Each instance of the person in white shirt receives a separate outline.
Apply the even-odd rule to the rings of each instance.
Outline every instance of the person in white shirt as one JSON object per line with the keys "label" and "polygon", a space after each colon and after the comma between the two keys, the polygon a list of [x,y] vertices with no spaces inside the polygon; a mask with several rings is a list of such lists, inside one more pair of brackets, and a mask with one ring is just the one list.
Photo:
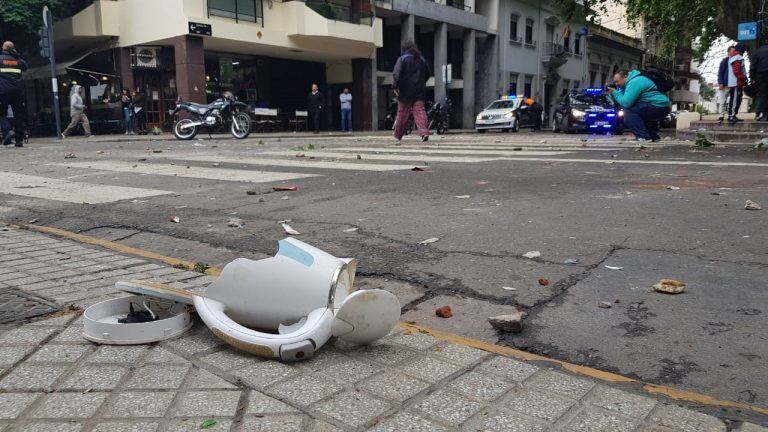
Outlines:
{"label": "person in white shirt", "polygon": [[344,131],[352,132],[352,96],[348,88],[344,88],[342,93],[339,96],[341,111],[341,130]]}

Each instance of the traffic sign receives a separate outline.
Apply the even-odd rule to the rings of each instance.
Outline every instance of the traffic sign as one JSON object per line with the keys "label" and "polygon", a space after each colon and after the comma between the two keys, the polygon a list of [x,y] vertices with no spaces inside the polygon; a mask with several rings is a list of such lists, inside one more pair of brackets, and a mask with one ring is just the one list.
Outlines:
{"label": "traffic sign", "polygon": [[757,22],[748,22],[744,23],[738,23],[738,41],[744,41],[755,40],[757,37]]}

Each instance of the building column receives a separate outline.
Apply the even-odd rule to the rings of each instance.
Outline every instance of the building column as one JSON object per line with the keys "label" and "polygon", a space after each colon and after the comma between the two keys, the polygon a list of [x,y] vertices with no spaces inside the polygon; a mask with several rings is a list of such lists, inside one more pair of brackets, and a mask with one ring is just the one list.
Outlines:
{"label": "building column", "polygon": [[[499,87],[499,75],[498,38],[494,35],[487,35],[480,39],[477,52],[479,68],[478,69],[478,79],[476,83],[476,89],[478,97],[476,98],[475,111],[478,112],[487,104],[494,100],[498,99],[500,95],[506,94],[506,90]],[[521,82],[524,83],[524,74],[520,74],[518,78],[518,93],[522,87]]]}
{"label": "building column", "polygon": [[443,79],[442,68],[447,64],[448,44],[448,30],[447,23],[435,23],[434,40],[434,65],[433,69],[434,81],[434,102],[442,103],[446,96],[447,92],[445,80]]}
{"label": "building column", "polygon": [[176,76],[176,85],[178,97],[184,101],[200,103],[206,103],[205,80],[204,50],[202,37],[188,35],[180,36],[174,38],[174,47],[176,68],[175,72]]}
{"label": "building column", "polygon": [[401,43],[407,40],[415,41],[415,16],[411,14],[407,14],[402,16],[401,27]]}
{"label": "building column", "polygon": [[131,57],[130,48],[114,48],[115,58],[117,62],[116,69],[120,76],[121,86],[131,90],[135,89],[135,84],[133,70],[131,66]]}
{"label": "building column", "polygon": [[464,31],[463,58],[462,69],[463,87],[462,102],[463,100],[462,115],[462,127],[466,129],[474,127],[475,113],[475,74],[476,62],[475,58],[476,54],[476,31],[471,29]]}
{"label": "building column", "polygon": [[377,129],[377,93],[376,70],[376,59],[360,58],[358,59],[352,59],[352,71],[353,79],[351,91],[353,96],[352,107],[352,111],[353,129],[359,131],[369,131]]}

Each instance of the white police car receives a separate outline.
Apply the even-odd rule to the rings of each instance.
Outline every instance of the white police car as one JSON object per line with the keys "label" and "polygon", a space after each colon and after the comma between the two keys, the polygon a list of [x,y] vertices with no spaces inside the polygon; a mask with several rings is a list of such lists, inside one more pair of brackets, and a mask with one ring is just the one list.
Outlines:
{"label": "white police car", "polygon": [[511,131],[518,132],[521,127],[531,127],[535,126],[535,115],[524,102],[524,95],[510,95],[493,102],[477,115],[475,123],[475,128],[478,132],[482,133],[488,130],[500,130],[506,132]]}

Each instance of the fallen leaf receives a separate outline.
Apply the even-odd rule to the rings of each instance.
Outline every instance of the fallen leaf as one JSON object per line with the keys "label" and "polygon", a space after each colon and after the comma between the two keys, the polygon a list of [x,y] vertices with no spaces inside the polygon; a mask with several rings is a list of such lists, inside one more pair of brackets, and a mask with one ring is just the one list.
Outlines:
{"label": "fallen leaf", "polygon": [[419,244],[424,245],[434,243],[440,240],[439,238],[435,237],[420,241]]}
{"label": "fallen leaf", "polygon": [[295,191],[297,190],[297,186],[273,186],[273,188],[271,188],[275,191]]}
{"label": "fallen leaf", "polygon": [[621,270],[624,268],[622,267],[621,267],[605,265],[604,267],[611,270]]}
{"label": "fallen leaf", "polygon": [[173,223],[180,223],[180,218],[177,216],[171,216],[170,218],[169,216],[169,221]]}
{"label": "fallen leaf", "polygon": [[437,308],[435,311],[436,316],[437,316],[441,318],[448,318],[452,317],[452,311],[450,306],[444,306]]}
{"label": "fallen leaf", "polygon": [[208,419],[201,423],[200,428],[201,429],[209,429],[215,426],[219,423],[217,420],[213,419]]}
{"label": "fallen leaf", "polygon": [[27,223],[33,224],[39,221],[38,220],[37,218],[31,220]]}
{"label": "fallen leaf", "polygon": [[548,279],[544,278],[540,278],[538,281],[538,283],[542,286],[548,286],[550,282]]}
{"label": "fallen leaf", "polygon": [[747,200],[745,204],[745,210],[761,210],[762,208],[760,204],[756,202],[749,200]]}
{"label": "fallen leaf", "polygon": [[287,221],[280,221],[278,222],[282,227],[287,234],[292,235],[300,235],[300,233],[294,229],[289,225],[288,224],[289,220],[285,220]]}
{"label": "fallen leaf", "polygon": [[530,251],[523,254],[523,257],[531,259],[537,258],[541,256],[541,252],[539,251]]}
{"label": "fallen leaf", "polygon": [[677,294],[681,293],[685,290],[686,286],[683,282],[677,280],[671,279],[661,279],[659,282],[653,285],[653,288],[658,292],[669,294]]}
{"label": "fallen leaf", "polygon": [[603,308],[611,308],[612,306],[613,305],[609,302],[601,301],[598,303],[598,307]]}
{"label": "fallen leaf", "polygon": [[66,154],[65,154],[64,158],[67,159],[72,158],[76,158],[76,155],[74,153],[70,152]]}

